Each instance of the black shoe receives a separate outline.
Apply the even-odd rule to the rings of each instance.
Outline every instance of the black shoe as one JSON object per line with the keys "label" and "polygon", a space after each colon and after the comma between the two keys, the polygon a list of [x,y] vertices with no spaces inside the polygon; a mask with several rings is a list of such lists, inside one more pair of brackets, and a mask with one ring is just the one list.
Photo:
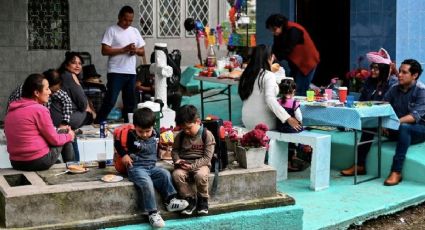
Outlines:
{"label": "black shoe", "polygon": [[208,199],[209,198],[205,197],[198,196],[197,211],[198,215],[207,215],[208,213]]}
{"label": "black shoe", "polygon": [[191,197],[185,199],[187,200],[189,204],[181,213],[181,214],[186,215],[192,215],[196,208],[196,199]]}

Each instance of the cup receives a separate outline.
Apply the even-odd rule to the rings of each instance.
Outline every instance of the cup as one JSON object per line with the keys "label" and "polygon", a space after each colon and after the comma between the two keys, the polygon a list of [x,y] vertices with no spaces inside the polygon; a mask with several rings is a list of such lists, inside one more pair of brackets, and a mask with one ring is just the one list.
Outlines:
{"label": "cup", "polygon": [[133,122],[133,113],[128,113],[128,123],[132,124]]}
{"label": "cup", "polygon": [[224,59],[219,59],[221,60],[217,60],[217,68],[220,72],[221,71],[225,68],[226,63]]}
{"label": "cup", "polygon": [[352,107],[354,106],[354,96],[352,95],[348,95],[346,99],[347,99],[346,102],[346,106],[351,108]]}
{"label": "cup", "polygon": [[307,101],[310,102],[314,101],[314,97],[315,93],[313,90],[308,90],[306,93],[307,97]]}
{"label": "cup", "polygon": [[339,101],[343,103],[346,101],[347,97],[347,87],[340,87],[338,88],[339,94]]}
{"label": "cup", "polygon": [[325,89],[325,93],[327,94],[327,100],[332,100],[333,94],[333,90],[331,89]]}
{"label": "cup", "polygon": [[97,156],[98,168],[105,168],[106,166],[106,153],[98,153]]}

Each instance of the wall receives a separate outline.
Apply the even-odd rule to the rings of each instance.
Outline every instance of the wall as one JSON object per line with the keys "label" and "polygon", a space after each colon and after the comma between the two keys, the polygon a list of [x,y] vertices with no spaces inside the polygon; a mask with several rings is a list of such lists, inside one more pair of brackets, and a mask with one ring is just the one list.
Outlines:
{"label": "wall", "polygon": [[[27,48],[27,0],[0,0],[0,51],[0,80],[1,84],[0,91],[0,120],[4,119],[6,103],[10,92],[27,77],[30,73],[41,72],[49,68],[54,68],[59,66],[64,58],[65,50],[33,50],[29,51]],[[71,50],[76,51],[86,51],[91,53],[92,57],[92,61],[96,66],[97,71],[103,76],[102,78],[106,83],[106,66],[107,58],[101,55],[100,50],[100,42],[104,32],[107,27],[116,23],[119,9],[126,4],[132,6],[135,11],[135,16],[133,26],[135,26],[139,20],[138,12],[140,0],[124,0],[120,1],[108,0],[69,0],[70,28],[70,42]],[[196,55],[196,43],[194,37],[185,37],[185,33],[182,25],[181,38],[164,39],[146,38],[146,50],[149,55],[153,50],[154,42],[167,42],[170,50],[179,48],[182,52],[182,66],[190,65],[197,62]],[[226,0],[218,0],[216,1],[210,1],[210,16],[211,24],[215,27],[218,22],[223,20],[226,14],[220,13],[226,5]],[[185,1],[181,0],[181,9],[186,9]],[[220,56],[226,51],[222,48],[219,54]],[[205,51],[202,47],[203,57],[206,58]],[[182,13],[182,24],[185,19],[184,13]]]}
{"label": "wall", "polygon": [[[396,36],[397,42],[396,47],[397,57],[396,55],[398,65],[405,59],[412,58],[418,60],[422,64],[422,68],[425,68],[425,0],[398,0],[397,3],[397,12],[396,19],[397,17],[396,28]],[[425,83],[425,73],[419,78]]]}
{"label": "wall", "polygon": [[[396,57],[396,0],[371,0],[367,1],[361,0],[351,0],[350,13],[350,69],[357,67],[357,60],[360,56],[364,56],[367,52],[380,50],[378,49],[382,47],[388,51],[393,61]],[[365,59],[363,66],[367,67],[369,63]]]}

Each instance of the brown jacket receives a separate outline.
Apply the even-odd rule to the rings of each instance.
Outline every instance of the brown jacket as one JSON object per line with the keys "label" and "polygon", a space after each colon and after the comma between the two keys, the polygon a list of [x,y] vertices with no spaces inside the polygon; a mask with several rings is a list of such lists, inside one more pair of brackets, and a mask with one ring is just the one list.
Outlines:
{"label": "brown jacket", "polygon": [[206,166],[211,167],[211,160],[214,152],[215,144],[215,140],[213,134],[208,130],[206,130],[206,134],[205,143],[203,143],[202,136],[202,126],[195,137],[192,137],[186,134],[183,135],[183,139],[182,143],[180,139],[183,131],[179,132],[176,136],[174,142],[172,153],[172,157],[174,162],[180,159],[182,159],[192,163],[192,170],[197,169],[202,166]]}

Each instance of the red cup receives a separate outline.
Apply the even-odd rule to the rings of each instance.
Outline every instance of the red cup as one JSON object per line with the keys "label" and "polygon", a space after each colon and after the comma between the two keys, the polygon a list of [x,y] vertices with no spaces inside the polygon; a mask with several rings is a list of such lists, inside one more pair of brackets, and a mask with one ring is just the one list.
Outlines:
{"label": "red cup", "polygon": [[343,103],[345,103],[345,102],[347,98],[347,91],[348,91],[347,87],[340,87],[338,88],[339,94],[339,101]]}

